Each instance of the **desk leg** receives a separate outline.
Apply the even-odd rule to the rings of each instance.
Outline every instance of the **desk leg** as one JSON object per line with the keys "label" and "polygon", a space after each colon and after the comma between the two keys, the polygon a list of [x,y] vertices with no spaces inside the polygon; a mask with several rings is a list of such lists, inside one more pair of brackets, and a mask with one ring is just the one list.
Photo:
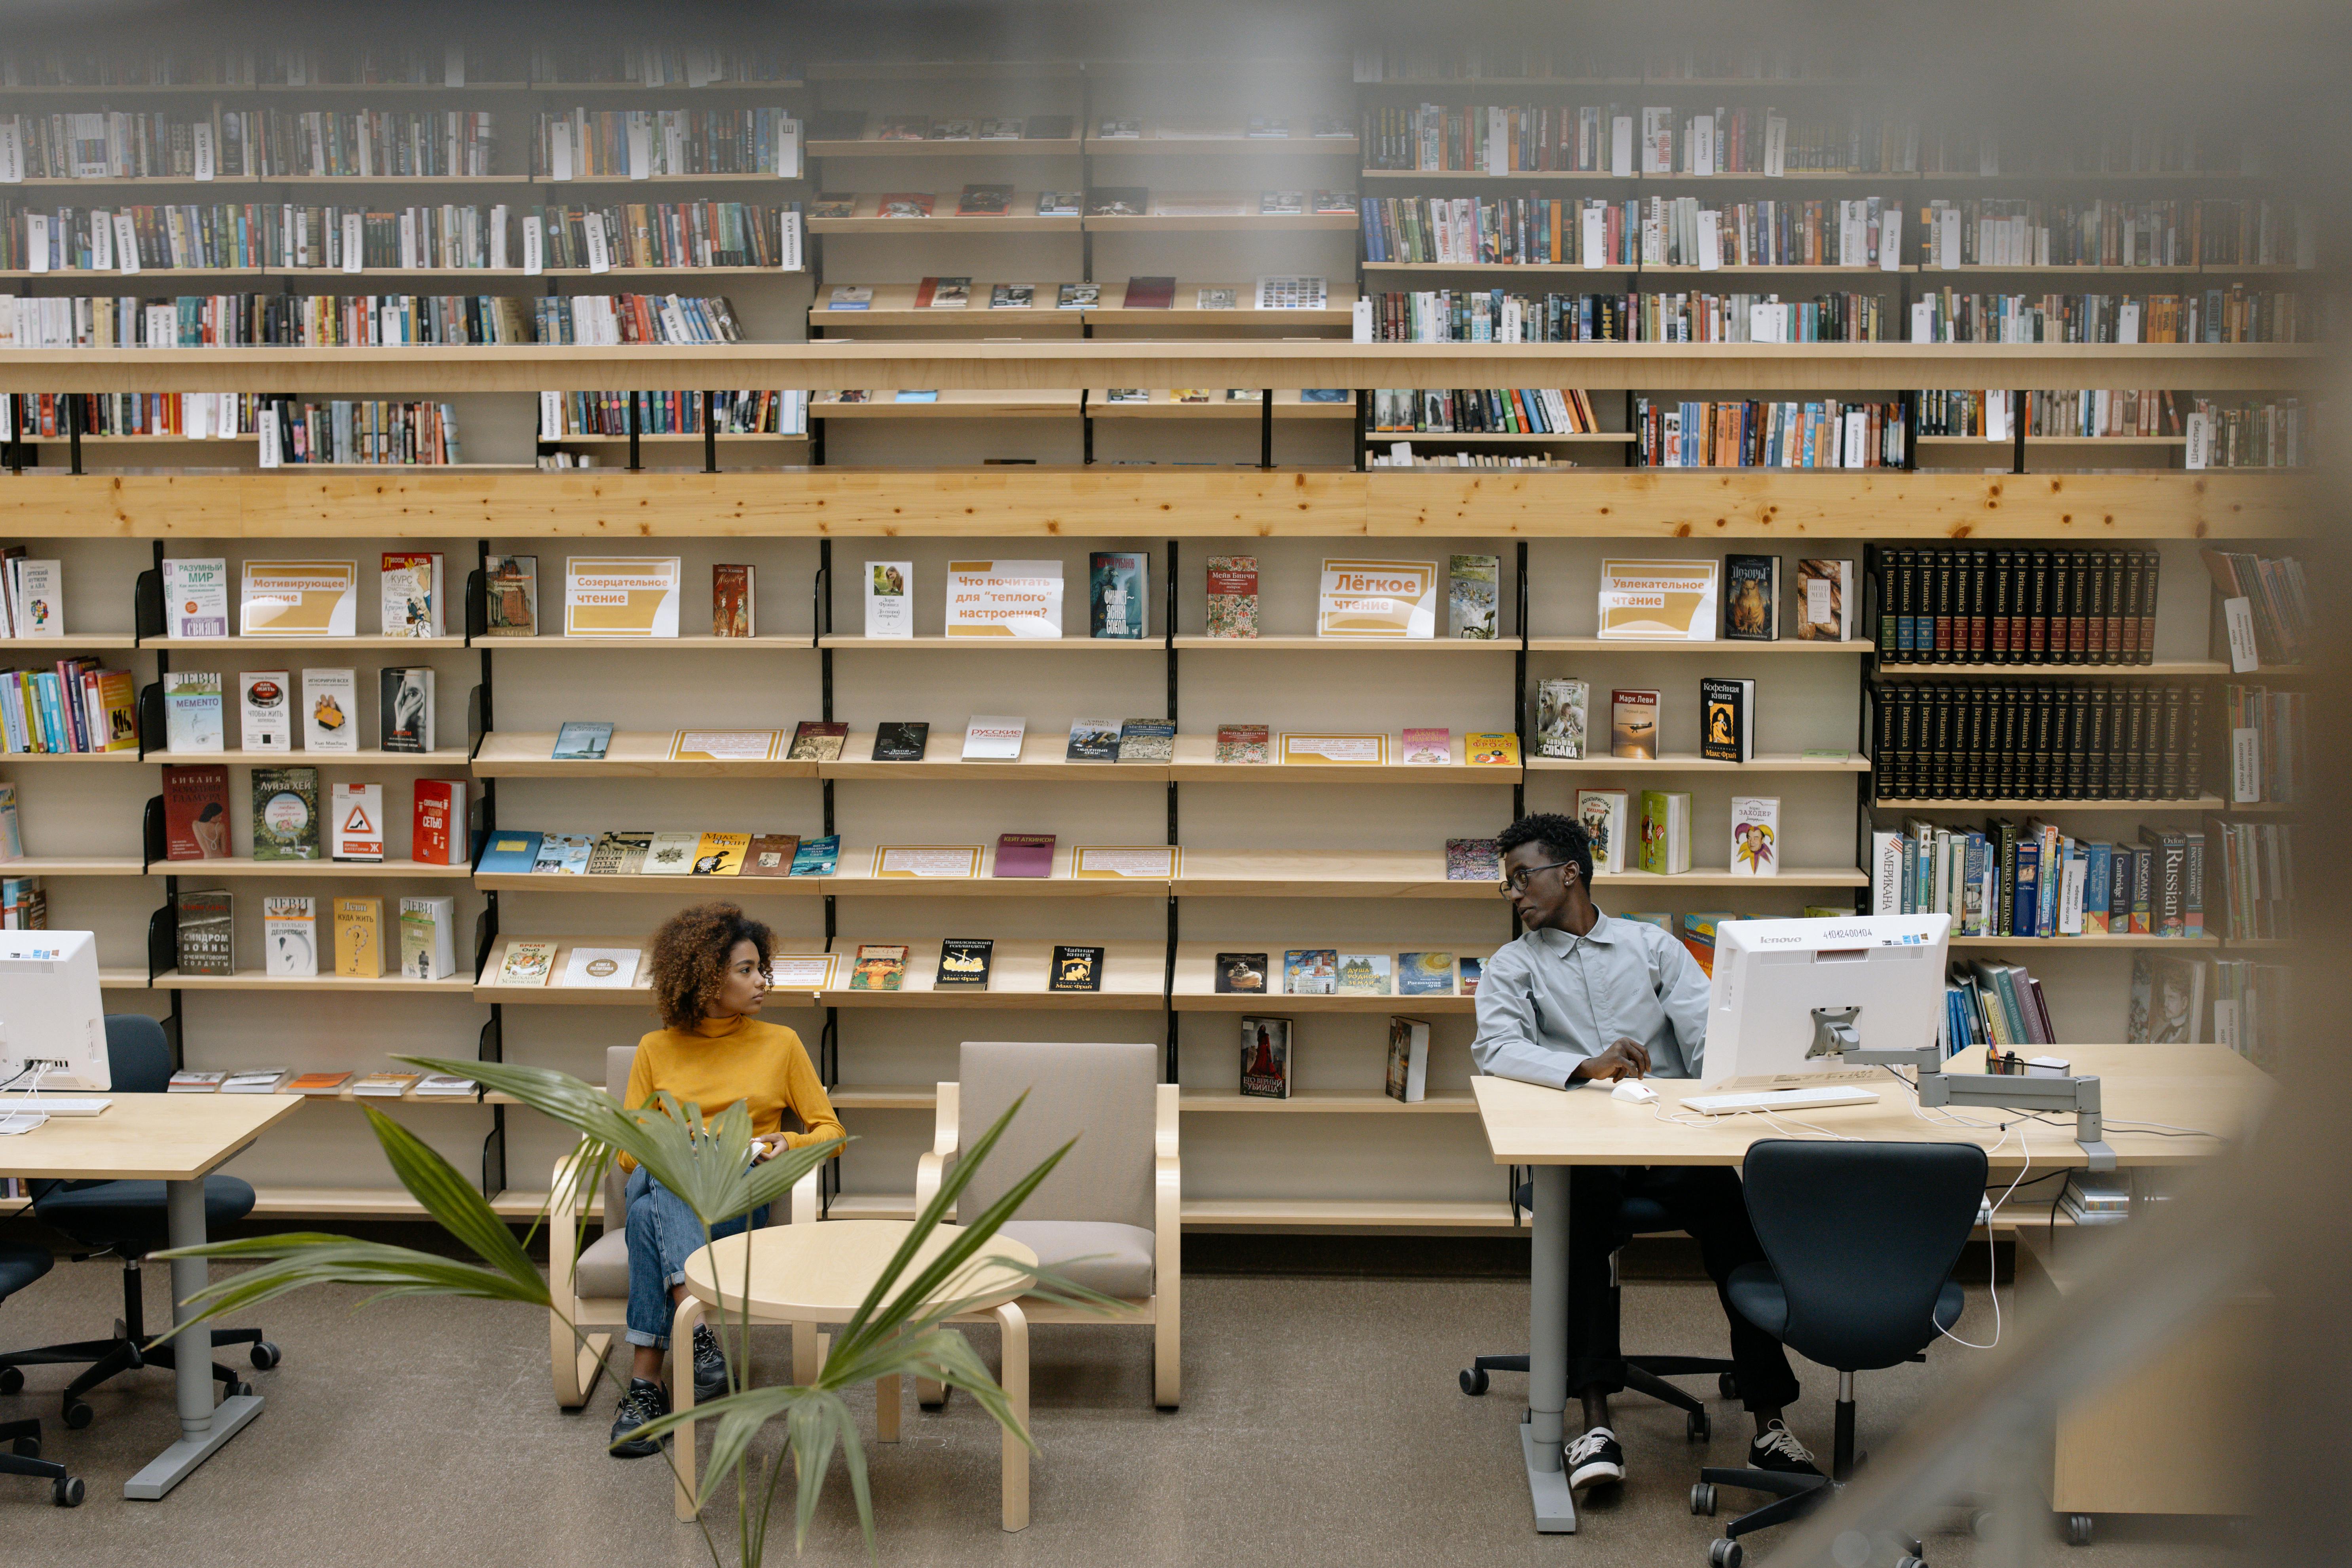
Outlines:
{"label": "desk leg", "polygon": [[697,1423],[690,1415],[696,1405],[692,1373],[692,1344],[695,1329],[704,1321],[708,1308],[699,1299],[689,1293],[674,1312],[671,1330],[674,1393],[673,1409],[688,1415],[671,1435],[672,1464],[676,1477],[674,1515],[682,1521],[694,1519],[698,1510],[697,1479],[698,1454],[696,1436]]}
{"label": "desk leg", "polygon": [[[124,1483],[125,1499],[144,1500],[160,1500],[261,1411],[263,1401],[258,1394],[238,1395],[214,1405],[211,1371],[213,1360],[208,1329],[198,1328],[174,1341],[176,1402],[183,1436]],[[173,1247],[202,1247],[205,1240],[204,1182],[200,1180],[166,1183],[168,1237]],[[171,1263],[174,1325],[186,1324],[196,1313],[184,1303],[208,1283],[208,1267],[204,1259],[180,1258]]]}
{"label": "desk leg", "polygon": [[1536,1165],[1532,1169],[1534,1211],[1531,1247],[1529,1339],[1528,1420],[1519,1430],[1538,1533],[1570,1533],[1576,1530],[1575,1511],[1562,1458],[1568,1373],[1566,1346],[1569,1218],[1569,1169],[1562,1165]]}
{"label": "desk leg", "polygon": [[[1030,1421],[1030,1365],[1027,1320],[1016,1302],[1007,1302],[993,1310],[1001,1329],[1001,1382],[1017,1425],[1025,1431]],[[1010,1428],[1002,1434],[1003,1530],[1009,1532],[1025,1529],[1029,1522],[1029,1449],[1019,1436]]]}

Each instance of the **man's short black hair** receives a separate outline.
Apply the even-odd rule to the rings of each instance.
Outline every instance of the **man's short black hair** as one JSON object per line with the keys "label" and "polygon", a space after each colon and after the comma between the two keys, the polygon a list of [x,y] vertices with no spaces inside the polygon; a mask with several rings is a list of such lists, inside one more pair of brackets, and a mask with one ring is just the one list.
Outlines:
{"label": "man's short black hair", "polygon": [[1496,842],[1498,859],[1523,844],[1538,844],[1551,860],[1573,863],[1580,881],[1590,889],[1592,868],[1590,842],[1580,824],[1568,815],[1538,812],[1517,820],[1499,834]]}

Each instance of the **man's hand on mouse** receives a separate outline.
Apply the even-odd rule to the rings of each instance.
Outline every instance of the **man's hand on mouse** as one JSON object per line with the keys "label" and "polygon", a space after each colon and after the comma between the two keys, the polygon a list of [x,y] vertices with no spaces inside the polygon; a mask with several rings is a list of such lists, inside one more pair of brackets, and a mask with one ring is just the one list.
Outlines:
{"label": "man's hand on mouse", "polygon": [[1621,1037],[1601,1051],[1580,1063],[1571,1076],[1572,1079],[1584,1079],[1612,1081],[1645,1076],[1652,1066],[1649,1054],[1644,1047],[1632,1038]]}

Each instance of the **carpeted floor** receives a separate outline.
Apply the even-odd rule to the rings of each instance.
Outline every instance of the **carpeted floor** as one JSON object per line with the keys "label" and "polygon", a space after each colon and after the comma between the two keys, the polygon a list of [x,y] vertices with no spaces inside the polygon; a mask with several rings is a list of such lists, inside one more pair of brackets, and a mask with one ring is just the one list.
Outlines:
{"label": "carpeted floor", "polygon": [[[1524,1383],[1505,1373],[1483,1400],[1462,1395],[1454,1373],[1474,1352],[1507,1350],[1525,1338],[1525,1285],[1495,1279],[1285,1278],[1197,1277],[1185,1286],[1185,1405],[1171,1415],[1151,1409],[1148,1330],[1049,1327],[1034,1330],[1034,1524],[1018,1536],[998,1531],[995,1432],[968,1399],[934,1416],[908,1407],[904,1443],[870,1449],[878,1555],[867,1560],[838,1473],[821,1502],[806,1563],[1094,1568],[1133,1563],[1306,1568],[1607,1563],[1701,1568],[1717,1521],[1691,1517],[1685,1502],[1701,1452],[1685,1442],[1680,1414],[1629,1398],[1618,1416],[1633,1471],[1621,1497],[1595,1502],[1574,1538],[1534,1535],[1514,1436]],[[25,1563],[302,1565],[692,1564],[709,1561],[698,1531],[670,1518],[668,1472],[661,1460],[615,1461],[600,1451],[615,1397],[607,1381],[584,1415],[561,1415],[549,1397],[546,1320],[520,1308],[421,1299],[356,1309],[360,1291],[322,1289],[259,1314],[287,1359],[257,1380],[269,1405],[260,1419],[163,1502],[126,1503],[121,1481],[175,1435],[169,1373],[133,1375],[94,1394],[95,1425],[71,1433],[53,1419],[68,1368],[37,1368],[0,1414],[47,1419],[47,1450],[88,1479],[90,1500],[78,1511],[51,1508],[45,1485],[0,1479],[0,1558]],[[66,1264],[0,1309],[0,1342],[31,1345],[101,1331],[119,1308],[111,1263]],[[2231,1534],[2221,1525],[2103,1521],[2102,1541],[2084,1552],[2049,1547],[2052,1563],[2201,1565],[2232,1561]],[[1702,1285],[1664,1282],[1627,1286],[1627,1342],[1659,1352],[1713,1353],[1723,1331],[1714,1295]],[[1926,1363],[1863,1379],[1860,1424],[1865,1447],[1913,1415],[1969,1352],[1942,1346]],[[1826,1450],[1832,1378],[1802,1366],[1801,1436]],[[1713,1461],[1735,1464],[1749,1429],[1744,1415],[1717,1404]],[[1942,1568],[1978,1561],[1973,1540],[1949,1527],[1928,1537],[1928,1560]],[[152,1270],[150,1321],[166,1313],[160,1270]],[[731,1496],[711,1507],[714,1530],[732,1531]],[[785,1364],[780,1335],[761,1352],[772,1372]],[[784,1523],[769,1560],[792,1558]],[[993,1331],[974,1330],[975,1343],[992,1357]],[[1989,1321],[1978,1287],[1969,1324]]]}

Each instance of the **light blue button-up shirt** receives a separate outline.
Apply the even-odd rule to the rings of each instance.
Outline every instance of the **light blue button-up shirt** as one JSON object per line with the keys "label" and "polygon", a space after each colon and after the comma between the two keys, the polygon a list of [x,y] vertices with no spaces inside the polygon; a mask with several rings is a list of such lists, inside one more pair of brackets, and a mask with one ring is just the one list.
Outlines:
{"label": "light blue button-up shirt", "polygon": [[1693,1078],[1701,1073],[1710,982],[1677,939],[1654,925],[1602,915],[1583,937],[1553,928],[1526,931],[1496,952],[1487,963],[1476,996],[1477,1028],[1471,1051],[1486,1074],[1556,1087],[1567,1084],[1579,1065],[1624,1037],[1646,1047],[1655,1077]]}

